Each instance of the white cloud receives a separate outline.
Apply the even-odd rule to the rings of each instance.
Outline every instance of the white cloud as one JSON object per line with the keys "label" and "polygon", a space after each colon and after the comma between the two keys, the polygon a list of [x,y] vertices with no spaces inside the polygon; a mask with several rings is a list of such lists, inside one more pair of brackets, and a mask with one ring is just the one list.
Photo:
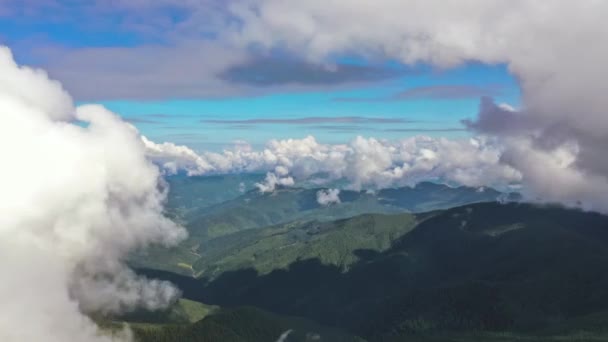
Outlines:
{"label": "white cloud", "polygon": [[255,183],[255,185],[261,193],[271,192],[275,191],[277,186],[293,186],[295,183],[292,177],[281,176],[274,173],[268,172],[265,179],[262,183]]}
{"label": "white cloud", "polygon": [[[426,142],[433,148],[421,148],[423,138],[413,144],[419,150],[411,151],[399,143],[362,138],[345,145],[322,145],[311,138],[273,141],[262,151],[231,150],[221,154],[176,155],[164,165],[167,170],[185,169],[192,174],[215,172],[260,170],[273,172],[278,165],[289,170],[289,176],[274,175],[279,178],[303,179],[314,173],[324,173],[331,179],[346,177],[354,187],[384,187],[425,177],[425,170],[430,170],[428,177],[442,177],[450,181],[471,185],[523,181],[527,192],[550,201],[577,202],[604,212],[608,210],[600,199],[602,189],[608,185],[608,161],[604,156],[607,142],[608,120],[605,114],[608,104],[601,67],[608,58],[608,46],[600,43],[608,40],[608,26],[604,24],[608,2],[600,0],[565,0],[543,1],[509,0],[403,0],[351,1],[244,0],[209,10],[210,2],[185,2],[179,4],[194,13],[174,28],[168,36],[189,37],[180,41],[167,39],[180,49],[170,51],[157,47],[145,47],[137,51],[101,48],[75,52],[72,58],[51,58],[52,68],[66,80],[77,79],[94,64],[108,67],[95,68],[95,86],[112,83],[118,76],[125,76],[128,82],[122,82],[132,96],[166,94],[168,89],[195,96],[204,88],[224,93],[213,79],[218,72],[247,60],[250,56],[242,47],[255,45],[258,52],[262,48],[287,48],[294,54],[328,66],[327,57],[343,53],[358,54],[373,60],[395,59],[408,64],[421,62],[447,68],[469,61],[492,64],[504,63],[519,81],[522,93],[522,104],[516,109],[483,100],[478,119],[468,124],[482,135],[488,136],[480,146],[481,156],[471,158],[475,149],[460,141],[435,140]],[[518,152],[523,143],[538,158],[551,160],[569,146],[578,146],[571,155],[573,162],[564,167],[550,169]],[[535,176],[540,173],[557,172],[558,179],[564,172],[584,176],[590,184],[584,187],[573,177],[564,177],[558,195]],[[148,59],[132,74],[122,75],[121,69],[107,60],[118,60],[139,66],[141,54],[154,54],[155,60]],[[195,41],[205,20],[211,23],[204,28],[218,32],[218,42]],[[186,65],[190,72],[186,80],[163,77],[174,73],[173,64]],[[142,78],[137,72],[169,80],[169,87],[155,87],[152,76]],[[99,90],[83,86],[78,89],[95,96]],[[203,57],[211,57],[203,69],[197,62]],[[141,10],[156,5],[146,2],[135,8]],[[239,23],[224,19],[232,14]],[[396,157],[400,152],[412,158]],[[177,50],[191,52],[183,56]],[[449,154],[464,158],[461,162]],[[363,27],[361,22],[374,22]],[[207,49],[210,56],[202,56]]]}
{"label": "white cloud", "polygon": [[580,155],[580,147],[573,141],[565,142],[550,150],[536,147],[532,141],[528,139],[513,138],[507,140],[508,148],[503,157],[503,161],[520,170],[524,176],[522,180],[522,192],[527,193],[529,199],[557,202],[572,206],[578,206],[588,210],[592,210],[607,213],[608,209],[608,182],[605,176],[586,172],[581,168],[576,166]]}
{"label": "white cloud", "polygon": [[[0,297],[4,298],[0,311],[0,340],[9,342],[32,341],[58,342],[71,341],[95,342],[110,341],[83,312],[117,312],[134,307],[159,308],[171,302],[179,292],[170,283],[147,280],[137,276],[122,263],[129,251],[155,243],[171,245],[185,238],[185,231],[163,216],[162,205],[165,195],[159,186],[159,171],[145,156],[146,148],[137,132],[133,127],[100,106],[90,105],[74,108],[70,97],[57,82],[49,80],[44,72],[16,66],[9,49],[0,46],[0,110],[3,114],[0,129],[0,153],[4,162],[0,183],[0,266],[6,275],[0,283]],[[73,119],[86,124],[77,126]]]}
{"label": "white cloud", "polygon": [[333,204],[337,204],[341,203],[341,201],[339,197],[340,191],[339,189],[323,189],[318,191],[316,195],[317,197],[317,201],[320,205],[327,206]]}
{"label": "white cloud", "polygon": [[203,174],[215,170],[215,168],[207,162],[207,160],[188,147],[187,146],[179,145],[169,142],[165,142],[161,144],[155,143],[143,136],[141,138],[145,146],[148,157],[160,164],[168,174],[174,174],[181,170],[186,171],[188,175],[192,175]]}
{"label": "white cloud", "polygon": [[[503,148],[491,139],[481,137],[459,140],[439,139],[421,136],[395,141],[390,141],[359,137],[347,144],[321,144],[312,136],[301,139],[271,140],[262,151],[256,151],[241,144],[222,153],[206,153],[198,154],[185,147],[179,147],[172,144],[147,144],[151,157],[170,171],[175,171],[175,165],[180,166],[190,174],[225,173],[244,171],[259,171],[268,172],[266,180],[257,186],[262,191],[273,191],[276,185],[290,186],[297,181],[322,179],[326,182],[331,180],[346,179],[350,188],[357,189],[368,188],[383,188],[404,185],[411,185],[423,180],[439,180],[472,186],[492,185],[499,187],[506,187],[510,184],[520,182],[521,176],[518,171],[509,166],[498,164]],[[184,149],[189,152],[175,153]]]}

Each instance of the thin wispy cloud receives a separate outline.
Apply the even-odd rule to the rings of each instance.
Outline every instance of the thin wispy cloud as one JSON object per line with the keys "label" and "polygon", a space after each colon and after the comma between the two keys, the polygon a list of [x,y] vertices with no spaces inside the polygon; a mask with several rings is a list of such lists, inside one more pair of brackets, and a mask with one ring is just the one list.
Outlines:
{"label": "thin wispy cloud", "polygon": [[448,127],[444,128],[393,128],[385,129],[382,131],[387,132],[394,132],[413,133],[436,132],[463,132],[468,131],[468,129],[463,127]]}
{"label": "thin wispy cloud", "polygon": [[158,113],[154,113],[145,115],[147,117],[151,117],[161,119],[166,119],[183,118],[187,118],[191,117],[190,115],[178,114]]}
{"label": "thin wispy cloud", "polygon": [[137,125],[139,124],[143,124],[156,125],[163,124],[163,122],[157,120],[151,119],[149,119],[145,117],[133,117],[129,118],[125,118],[125,120],[129,122]]}
{"label": "thin wispy cloud", "polygon": [[426,99],[435,100],[450,100],[473,99],[480,98],[486,96],[492,97],[500,95],[502,91],[501,87],[497,85],[480,86],[474,85],[464,85],[438,85],[415,87],[384,97],[374,97],[370,98],[360,97],[339,97],[334,99],[334,101],[343,102],[378,102],[401,101]]}
{"label": "thin wispy cloud", "polygon": [[479,98],[485,96],[494,96],[500,94],[501,88],[495,85],[484,86],[468,85],[435,85],[433,86],[428,86],[412,88],[399,93],[392,96],[392,99],[397,100],[420,99],[456,99]]}
{"label": "thin wispy cloud", "polygon": [[259,128],[256,125],[252,124],[235,124],[233,125],[225,125],[217,127],[216,128],[228,130],[251,130]]}
{"label": "thin wispy cloud", "polygon": [[319,130],[324,131],[322,130],[333,132],[351,132],[370,131],[374,131],[378,130],[374,127],[367,126],[351,125],[315,125],[313,126],[308,126],[308,128],[315,130]]}
{"label": "thin wispy cloud", "polygon": [[310,129],[319,130],[324,130],[337,133],[352,132],[390,132],[413,133],[447,132],[465,132],[469,130],[464,127],[439,127],[435,128],[423,127],[405,127],[383,128],[366,126],[350,125],[319,125],[315,126],[309,126]]}
{"label": "thin wispy cloud", "polygon": [[[372,133],[397,133],[418,134],[435,133],[466,132],[470,130],[465,127],[408,127],[404,125],[412,123],[421,123],[412,121],[411,122],[404,121],[396,123],[388,122],[390,124],[402,124],[395,127],[385,128],[381,125],[385,122],[377,122],[377,125],[357,123],[349,124],[331,124],[333,123],[304,125],[308,133],[322,133],[337,134],[354,133],[366,135]],[[233,130],[259,130],[263,129],[259,123],[243,124],[230,124],[217,127],[218,129]],[[221,124],[226,124],[222,120]]]}
{"label": "thin wispy cloud", "polygon": [[351,116],[346,116],[344,117],[314,117],[292,118],[268,118],[250,119],[236,120],[214,119],[205,119],[201,122],[216,124],[237,124],[244,125],[267,124],[272,124],[301,125],[331,123],[372,124],[403,123],[415,122],[416,121],[402,118],[382,118]]}

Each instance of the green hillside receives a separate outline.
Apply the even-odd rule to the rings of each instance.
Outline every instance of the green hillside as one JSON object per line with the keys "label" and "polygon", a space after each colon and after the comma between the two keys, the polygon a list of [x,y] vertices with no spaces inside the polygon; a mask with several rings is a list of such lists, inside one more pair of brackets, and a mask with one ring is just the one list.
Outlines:
{"label": "green hillside", "polygon": [[242,307],[233,309],[217,309],[212,313],[193,323],[184,324],[166,323],[162,324],[138,323],[127,323],[134,335],[137,342],[262,342],[275,341],[284,336],[283,342],[313,342],[317,341],[340,342],[365,342],[362,339],[334,329],[325,327],[308,320],[294,317],[276,315],[262,310],[250,307]]}
{"label": "green hillside", "polygon": [[[395,213],[401,211],[401,208],[380,203],[375,195],[360,193],[351,193],[355,196],[348,197],[340,204],[325,206],[318,204],[316,196],[318,189],[282,188],[270,193],[260,193],[253,191],[235,199],[216,206],[203,209],[198,217],[187,223],[192,239],[207,240],[219,237],[243,230],[268,226],[298,220],[309,220],[313,219],[327,221],[349,217],[363,213]],[[346,197],[348,192],[341,196]]]}
{"label": "green hillside", "polygon": [[365,213],[419,212],[447,208],[460,205],[479,202],[494,201],[503,196],[500,192],[490,188],[481,191],[475,188],[461,187],[454,188],[444,185],[425,182],[413,187],[380,190],[376,193],[344,190],[340,192],[340,203],[324,206],[317,203],[317,192],[321,189],[295,188],[281,188],[271,193],[262,193],[251,191],[237,198],[214,206],[193,210],[187,223],[192,238],[200,240],[212,239],[246,229],[257,228],[299,220],[313,220],[326,221],[346,218]]}
{"label": "green hillside", "polygon": [[[297,223],[260,230],[232,246],[233,253],[210,253],[208,261],[198,264],[203,274],[199,280],[153,271],[151,275],[169,278],[181,285],[186,297],[224,306],[250,305],[281,314],[307,317],[322,323],[351,331],[372,341],[399,340],[402,336],[434,338],[448,332],[456,340],[527,340],[534,338],[548,341],[561,336],[570,339],[581,330],[592,335],[576,335],[590,341],[606,332],[598,329],[606,317],[596,313],[608,311],[608,217],[555,207],[540,207],[523,204],[479,203],[447,210],[415,215],[366,215],[330,223]],[[487,332],[477,336],[470,335],[472,331]],[[509,332],[509,338],[494,332]],[[287,242],[294,244],[283,249]]]}
{"label": "green hillside", "polygon": [[267,274],[274,270],[285,269],[298,260],[317,259],[323,264],[334,265],[345,271],[352,265],[371,253],[377,253],[387,250],[397,238],[408,232],[415,224],[415,217],[410,214],[388,215],[366,214],[352,218],[329,222],[312,221],[308,222],[295,222],[273,227],[243,231],[214,240],[202,249],[200,258],[193,266],[197,275],[209,279],[228,271],[234,271],[247,268],[255,269],[259,274]]}
{"label": "green hillside", "polygon": [[[169,250],[162,248],[152,248],[132,256],[131,261],[134,266],[166,270],[192,276],[199,274],[203,263],[207,263],[208,251],[215,253],[219,250],[232,253],[234,247],[233,242],[242,239],[244,235],[230,236],[244,231],[294,222],[312,221],[325,222],[346,218],[367,213],[382,213],[386,214],[441,209],[452,206],[485,201],[492,201],[505,196],[499,192],[489,188],[482,191],[474,188],[462,187],[455,188],[433,183],[421,183],[413,188],[409,187],[381,190],[376,193],[343,190],[340,194],[341,203],[324,206],[317,203],[317,193],[320,189],[294,188],[281,188],[272,193],[262,193],[251,191],[220,204],[207,206],[196,200],[198,185],[202,189],[209,189],[208,181],[196,180],[190,181],[186,178],[178,178],[173,180],[168,204],[190,203],[178,209],[172,209],[178,220],[187,227],[190,237],[179,246]],[[188,189],[189,182],[193,182],[192,189]],[[208,196],[205,192],[199,196]],[[183,199],[190,198],[189,202]]]}

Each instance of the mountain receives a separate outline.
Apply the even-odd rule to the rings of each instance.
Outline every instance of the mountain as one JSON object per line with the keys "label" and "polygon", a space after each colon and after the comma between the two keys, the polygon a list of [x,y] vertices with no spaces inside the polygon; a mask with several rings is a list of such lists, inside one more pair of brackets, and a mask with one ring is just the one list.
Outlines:
{"label": "mountain", "polygon": [[[420,183],[413,187],[380,190],[376,192],[342,190],[339,195],[341,202],[328,206],[317,203],[317,194],[322,188],[294,187],[282,187],[270,193],[261,193],[256,190],[250,190],[260,175],[245,175],[193,177],[169,177],[170,188],[168,206],[189,229],[192,235],[202,239],[210,239],[240,230],[267,226],[302,219],[330,220],[348,217],[364,213],[388,213],[401,211],[418,212],[447,208],[464,204],[497,200],[506,196],[492,188],[450,187],[445,185],[427,182]],[[250,189],[245,194],[238,194],[240,183],[245,187],[239,190]]]}
{"label": "mountain", "polygon": [[[488,332],[482,340],[499,340],[492,332],[508,332],[514,334],[541,334],[547,331],[568,334],[577,327],[592,329],[600,325],[597,321],[608,308],[608,216],[548,206],[543,207],[527,204],[478,203],[450,209],[418,214],[365,215],[328,223],[297,223],[258,230],[230,247],[233,253],[210,254],[210,261],[200,264],[201,278],[195,279],[157,271],[147,271],[143,273],[172,280],[181,286],[187,298],[224,306],[253,306],[279,314],[300,316],[350,331],[371,341],[401,340],[403,336],[423,335],[429,338],[446,333],[467,339],[471,331]],[[581,324],[590,321],[585,317],[595,317],[593,323]],[[557,328],[572,326],[565,332]]]}
{"label": "mountain", "polygon": [[[516,199],[515,194],[507,195],[490,188],[451,187],[444,185],[426,182],[410,187],[380,190],[376,193],[342,190],[339,195],[341,202],[328,205],[320,205],[317,201],[318,188],[280,188],[271,193],[259,193],[256,189],[219,204],[207,205],[209,201],[197,198],[208,196],[208,192],[214,193],[222,190],[206,177],[189,179],[183,176],[170,178],[171,188],[169,195],[169,211],[188,229],[189,238],[178,247],[167,249],[156,247],[133,255],[130,260],[134,266],[161,269],[194,276],[200,271],[200,260],[206,258],[210,251],[234,252],[232,242],[241,239],[241,235],[234,237],[228,236],[242,231],[277,225],[295,221],[309,221],[314,220],[322,222],[345,218],[367,213],[391,213],[414,212],[447,208],[452,206],[507,198]],[[221,176],[220,186],[234,185],[244,179],[251,183],[257,175],[239,176],[247,178],[240,178],[236,176]],[[229,187],[225,192],[237,191]]]}
{"label": "mountain", "polygon": [[396,215],[366,214],[348,219],[333,221],[298,221],[272,227],[246,230],[215,239],[201,250],[201,256],[193,266],[197,277],[214,278],[222,273],[251,267],[261,274],[266,274],[278,269],[286,269],[296,261],[316,258],[322,263],[336,266],[346,270],[360,259],[389,249],[395,240],[415,227],[415,215],[406,213]]}
{"label": "mountain", "polygon": [[263,193],[253,190],[243,195],[220,204],[191,210],[186,223],[192,235],[205,239],[209,239],[246,229],[262,227],[297,220],[331,220],[350,217],[358,214],[369,213],[420,212],[447,208],[470,203],[495,201],[506,196],[492,188],[449,187],[441,184],[424,182],[412,187],[380,190],[376,192],[342,190],[339,194],[340,202],[329,205],[322,205],[317,202],[317,194],[322,188],[306,188],[282,187],[270,193]]}
{"label": "mountain", "polygon": [[485,187],[476,188],[463,186],[455,187],[429,182],[422,182],[413,187],[393,188],[383,189],[377,192],[378,200],[381,204],[395,206],[403,209],[408,212],[417,213],[441,209],[446,209],[467,204],[483,202],[506,201],[519,201],[521,196],[517,193],[502,193],[493,188]]}
{"label": "mountain", "polygon": [[179,174],[165,177],[169,190],[166,206],[171,214],[179,217],[187,221],[192,210],[198,210],[222,203],[236,198],[242,195],[242,194],[255,188],[254,184],[263,180],[264,174],[251,174],[243,173],[241,174],[213,175],[197,176],[188,176],[184,174]]}
{"label": "mountain", "polygon": [[260,193],[256,191],[251,191],[246,194],[235,199],[200,211],[198,217],[193,218],[187,226],[192,237],[201,240],[209,240],[243,230],[264,227],[297,220],[309,220],[313,219],[327,221],[344,218],[363,213],[395,213],[403,210],[398,207],[381,203],[376,196],[362,192],[346,191],[340,194],[341,203],[325,206],[317,203],[317,192],[322,189],[280,188],[271,193]]}

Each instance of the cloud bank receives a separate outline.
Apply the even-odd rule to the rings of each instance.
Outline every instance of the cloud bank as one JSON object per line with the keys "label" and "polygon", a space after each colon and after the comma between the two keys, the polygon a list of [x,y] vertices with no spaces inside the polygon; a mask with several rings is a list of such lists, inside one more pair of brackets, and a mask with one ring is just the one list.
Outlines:
{"label": "cloud bank", "polygon": [[92,105],[74,107],[71,99],[58,82],[50,80],[44,71],[17,66],[9,49],[0,46],[0,110],[3,114],[0,129],[0,152],[4,165],[0,185],[0,267],[6,275],[0,283],[0,296],[3,300],[0,309],[0,341],[29,341],[62,342],[68,341],[103,342],[127,339],[127,336],[113,338],[103,334],[85,314],[90,312],[113,313],[140,307],[155,309],[166,306],[179,294],[169,283],[141,278],[128,269],[123,262],[129,251],[153,244],[173,245],[185,237],[185,231],[163,216],[162,206],[165,195],[158,168],[145,157],[146,148],[135,128],[100,106]]}
{"label": "cloud bank", "polygon": [[255,150],[250,146],[242,143],[220,153],[206,152],[199,154],[188,148],[170,143],[156,144],[144,138],[150,158],[163,167],[168,174],[184,169],[189,175],[242,172],[268,172],[266,180],[257,186],[262,192],[273,191],[277,185],[289,186],[299,181],[312,180],[320,184],[335,180],[345,179],[351,189],[375,189],[414,184],[424,180],[434,180],[471,186],[493,185],[497,187],[506,188],[521,181],[521,173],[510,166],[501,164],[502,146],[491,139],[481,137],[459,140],[419,136],[396,141],[359,137],[347,144],[321,144],[313,136],[301,139],[271,140],[263,150]]}

